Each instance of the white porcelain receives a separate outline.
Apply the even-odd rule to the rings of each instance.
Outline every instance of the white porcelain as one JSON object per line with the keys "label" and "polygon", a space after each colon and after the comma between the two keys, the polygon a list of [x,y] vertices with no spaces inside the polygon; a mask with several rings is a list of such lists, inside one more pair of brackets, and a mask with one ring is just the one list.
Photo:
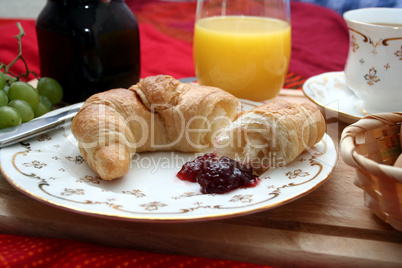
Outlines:
{"label": "white porcelain", "polygon": [[[345,69],[346,82],[348,86],[363,102],[362,108],[369,113],[402,111],[402,9],[394,8],[365,8],[348,11],[344,14],[344,18],[348,26],[350,41],[349,52]],[[379,25],[375,23],[388,23],[399,24],[398,27]]]}
{"label": "white porcelain", "polygon": [[362,101],[347,87],[344,72],[327,72],[307,79],[302,88],[304,94],[308,98],[322,108],[325,112],[326,116],[336,117],[341,121],[350,124],[357,122],[360,119],[369,114],[362,109]]}
{"label": "white porcelain", "polygon": [[[287,166],[262,175],[260,183],[255,188],[240,189],[224,194],[201,194],[199,184],[182,181],[175,176],[185,161],[193,160],[197,155],[189,153],[164,152],[141,153],[134,156],[129,173],[124,177],[111,181],[103,181],[89,168],[80,154],[70,128],[66,127],[0,150],[0,171],[10,184],[26,195],[45,203],[62,209],[93,216],[136,221],[168,222],[189,221],[202,221],[243,215],[273,208],[295,200],[315,190],[325,182],[333,171],[337,161],[337,154],[334,143],[327,134],[315,148],[305,152]],[[247,110],[262,103],[242,101],[243,109]]]}

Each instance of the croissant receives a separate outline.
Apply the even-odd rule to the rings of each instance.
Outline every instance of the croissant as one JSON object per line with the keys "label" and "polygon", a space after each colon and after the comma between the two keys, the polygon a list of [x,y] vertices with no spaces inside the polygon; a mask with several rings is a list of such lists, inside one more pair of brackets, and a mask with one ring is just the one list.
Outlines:
{"label": "croissant", "polygon": [[221,157],[222,155],[238,161],[251,168],[259,174],[261,174],[269,169],[284,166],[292,161],[306,149],[316,144],[322,139],[325,132],[325,121],[321,113],[313,104],[306,103],[299,105],[282,99],[278,99],[245,112],[239,115],[235,121],[221,131],[216,138],[214,146],[214,153]]}
{"label": "croissant", "polygon": [[230,124],[234,118],[240,105],[237,98],[221,89],[193,84],[184,84],[170,76],[160,75],[145,78],[128,89],[114,89],[96,94],[88,98],[72,121],[72,132],[78,142],[80,151],[89,166],[103,179],[109,180],[124,176],[129,170],[131,157],[136,153],[147,151],[166,151],[199,152],[211,147],[219,129]]}

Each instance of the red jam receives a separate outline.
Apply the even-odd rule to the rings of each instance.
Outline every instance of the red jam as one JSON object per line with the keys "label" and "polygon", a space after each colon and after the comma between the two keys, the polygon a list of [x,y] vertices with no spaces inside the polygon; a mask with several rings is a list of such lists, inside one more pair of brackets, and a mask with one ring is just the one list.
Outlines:
{"label": "red jam", "polygon": [[180,171],[178,172],[177,177],[183,180],[200,183],[202,194],[210,194],[215,193],[220,194],[225,193],[238,188],[247,188],[256,186],[260,179],[255,175],[253,173],[252,169],[248,168],[236,161],[224,156],[219,158],[214,154],[210,153],[196,158],[195,160],[185,163]]}

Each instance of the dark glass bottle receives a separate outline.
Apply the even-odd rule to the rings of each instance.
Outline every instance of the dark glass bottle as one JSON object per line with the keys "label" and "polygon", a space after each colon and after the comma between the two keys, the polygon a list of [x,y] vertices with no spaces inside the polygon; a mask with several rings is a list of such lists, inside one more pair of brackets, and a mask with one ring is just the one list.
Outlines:
{"label": "dark glass bottle", "polygon": [[123,0],[48,0],[46,5],[37,18],[36,27],[40,59],[41,77],[51,77],[60,82],[64,91],[63,102],[74,103],[84,100],[93,94],[110,89],[120,87],[127,88],[140,80],[140,45],[138,24],[136,19]]}

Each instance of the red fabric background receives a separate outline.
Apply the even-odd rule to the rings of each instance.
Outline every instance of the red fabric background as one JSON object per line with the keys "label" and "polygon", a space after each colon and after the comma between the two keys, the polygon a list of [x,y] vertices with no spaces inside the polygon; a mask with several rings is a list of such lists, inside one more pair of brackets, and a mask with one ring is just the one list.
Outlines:
{"label": "red fabric background", "polygon": [[[156,267],[162,265],[182,267],[260,267],[256,265],[235,262],[182,256],[172,256],[139,251],[104,247],[70,240],[52,239],[6,235],[0,235],[0,266],[7,267],[39,266],[66,267],[76,266],[85,267],[94,266],[95,262],[103,267],[131,265],[151,267]],[[177,78],[195,76],[192,55],[192,39],[194,20],[195,2],[174,3],[143,0],[127,0],[126,2],[133,11],[140,23],[141,53],[141,77],[160,74],[168,74]],[[288,84],[299,88],[305,78],[325,72],[343,70],[347,55],[348,47],[348,34],[346,25],[341,17],[333,11],[315,5],[299,3],[291,3],[292,19],[292,56],[289,71]],[[18,50],[17,42],[14,37],[19,32],[15,24],[17,20],[4,20],[0,21],[0,61],[9,64],[17,54]],[[40,75],[37,43],[35,29],[33,20],[20,20],[27,36],[23,37],[23,55],[28,63],[30,69]],[[16,73],[24,72],[24,65],[19,61],[12,70]]]}
{"label": "red fabric background", "polygon": [[[302,76],[306,78],[326,72],[333,71],[343,71],[346,60],[348,51],[348,30],[345,22],[339,14],[329,9],[317,5],[295,2],[291,2],[292,49],[292,54],[289,71]],[[157,1],[152,1],[143,5],[139,4],[139,0],[126,1],[140,22],[146,22],[151,24],[161,32],[179,39],[187,41],[189,45],[192,41],[194,21],[194,15],[196,8],[196,2],[186,2],[179,5],[176,3],[161,3]],[[192,59],[192,53],[191,49],[180,54],[185,58],[185,63],[191,63],[188,70],[194,77],[194,71]],[[165,43],[164,50],[164,57],[170,51],[171,47],[169,43]],[[147,66],[145,62],[144,69],[147,70]],[[178,51],[182,47],[177,47]]]}
{"label": "red fabric background", "polygon": [[348,52],[349,42],[349,36],[347,26],[342,17],[336,12],[326,8],[316,5],[297,2],[291,4],[292,24],[292,52],[289,70],[293,72],[301,75],[307,78],[319,74],[332,71],[343,71]]}
{"label": "red fabric background", "polygon": [[161,254],[135,250],[106,247],[72,240],[62,239],[55,239],[6,235],[0,235],[0,267],[7,267],[78,267],[139,267],[153,268],[162,267],[179,267],[183,268],[206,267],[253,268],[268,267],[259,265],[231,261],[185,256]]}
{"label": "red fabric background", "polygon": [[[141,77],[160,74],[168,74],[178,78],[195,76],[192,54],[192,40],[195,6],[195,2],[174,3],[153,1],[141,5],[136,1],[127,1],[127,3],[134,12],[140,24],[141,54]],[[336,12],[316,5],[301,3],[291,3],[292,23],[292,54],[289,71],[307,78],[325,72],[343,70],[346,60],[348,49],[348,33],[346,25],[342,18]],[[0,22],[0,30],[2,37],[0,48],[1,61],[5,63],[11,62],[18,52],[16,39],[13,37],[19,33],[14,20]],[[29,64],[30,69],[40,74],[36,34],[33,20],[20,21],[27,35],[23,39],[23,54]],[[25,69],[20,61],[14,70],[17,74]]]}

